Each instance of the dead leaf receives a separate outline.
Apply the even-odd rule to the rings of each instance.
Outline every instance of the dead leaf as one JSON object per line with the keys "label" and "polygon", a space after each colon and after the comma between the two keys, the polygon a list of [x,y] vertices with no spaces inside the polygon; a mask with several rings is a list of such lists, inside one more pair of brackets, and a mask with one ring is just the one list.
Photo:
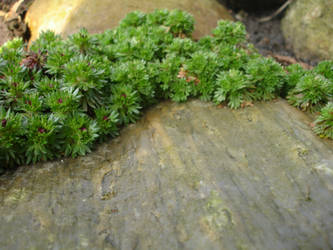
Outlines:
{"label": "dead leaf", "polygon": [[186,70],[182,67],[181,67],[179,72],[177,76],[179,78],[184,78],[182,79],[187,78],[187,74]]}
{"label": "dead leaf", "polygon": [[252,107],[255,105],[250,101],[243,101],[241,105],[242,108],[248,107]]}

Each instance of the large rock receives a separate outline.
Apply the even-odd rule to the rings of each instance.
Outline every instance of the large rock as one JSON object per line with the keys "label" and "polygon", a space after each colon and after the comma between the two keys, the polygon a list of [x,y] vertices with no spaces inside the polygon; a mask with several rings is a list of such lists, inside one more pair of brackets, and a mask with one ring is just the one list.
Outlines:
{"label": "large rock", "polygon": [[291,46],[298,57],[306,59],[315,60],[333,59],[333,0],[297,0],[290,6],[286,15],[282,21],[282,31],[287,41]]}
{"label": "large rock", "polygon": [[119,137],[108,144],[103,144],[94,152],[85,157],[23,167],[13,174],[0,177],[0,249],[201,249],[333,249],[333,141],[323,140],[313,134],[309,125],[311,120],[304,114],[282,101],[257,104],[253,107],[235,111],[221,108],[195,100],[183,104],[163,103],[153,108],[136,124],[124,129]]}
{"label": "large rock", "polygon": [[180,9],[190,12],[194,15],[196,22],[194,37],[197,38],[207,34],[215,27],[219,19],[232,19],[228,11],[220,4],[215,0],[201,0],[199,1],[187,0],[100,0],[96,1],[86,0],[35,0],[28,12],[26,18],[28,24],[31,30],[31,39],[35,40],[40,32],[48,28],[66,36],[77,31],[82,27],[86,27],[91,33],[98,33],[118,25],[119,21],[125,17],[127,13],[136,10],[140,10],[146,12],[151,12],[157,8]]}

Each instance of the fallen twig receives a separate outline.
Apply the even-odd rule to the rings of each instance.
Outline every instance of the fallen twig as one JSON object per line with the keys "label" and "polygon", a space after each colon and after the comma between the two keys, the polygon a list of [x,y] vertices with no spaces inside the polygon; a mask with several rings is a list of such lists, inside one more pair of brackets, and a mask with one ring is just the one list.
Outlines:
{"label": "fallen twig", "polygon": [[278,15],[289,6],[289,4],[294,0],[289,0],[283,4],[280,8],[271,15],[263,18],[261,18],[257,21],[259,22],[266,22],[271,20]]}

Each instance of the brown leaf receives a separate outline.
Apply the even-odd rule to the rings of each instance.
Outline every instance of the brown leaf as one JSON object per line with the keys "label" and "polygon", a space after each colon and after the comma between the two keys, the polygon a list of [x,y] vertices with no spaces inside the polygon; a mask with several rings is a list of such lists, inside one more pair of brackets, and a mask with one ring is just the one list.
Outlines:
{"label": "brown leaf", "polygon": [[250,101],[243,101],[241,105],[242,108],[248,107],[252,107],[255,105]]}
{"label": "brown leaf", "polygon": [[177,76],[179,78],[184,78],[182,79],[187,78],[187,74],[186,70],[182,67],[181,67],[179,72]]}

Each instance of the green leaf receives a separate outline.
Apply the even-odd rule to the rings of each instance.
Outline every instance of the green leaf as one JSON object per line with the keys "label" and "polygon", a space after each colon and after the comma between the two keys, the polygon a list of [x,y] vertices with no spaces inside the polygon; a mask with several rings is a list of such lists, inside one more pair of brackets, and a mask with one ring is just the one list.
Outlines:
{"label": "green leaf", "polygon": [[285,68],[272,59],[262,57],[251,44],[247,43],[245,26],[238,22],[220,21],[210,36],[203,37],[198,42],[191,38],[194,27],[194,20],[191,14],[178,10],[163,10],[146,13],[136,11],[128,14],[115,29],[98,34],[89,34],[87,30],[82,29],[65,40],[51,31],[42,32],[37,40],[28,49],[21,39],[15,39],[0,47],[0,161],[1,169],[17,165],[68,156],[75,157],[90,152],[96,143],[118,135],[120,127],[135,122],[140,118],[141,110],[165,99],[181,102],[195,96],[202,100],[225,104],[232,108],[250,106],[254,100],[270,100],[279,96],[283,97],[287,96],[289,102],[301,109],[321,112],[315,123],[314,131],[322,137],[332,138],[332,104],[333,98],[332,61],[321,62],[311,71],[304,70],[298,65],[292,65]]}
{"label": "green leaf", "polygon": [[253,98],[256,100],[265,100],[265,101],[273,99],[278,96],[281,92],[285,80],[286,74],[283,69],[281,65],[270,58],[256,58],[250,60],[245,67],[246,72],[249,80],[251,84],[255,86],[255,90],[253,93]]}
{"label": "green leaf", "polygon": [[234,22],[226,20],[219,20],[217,26],[212,32],[215,42],[216,43],[221,43],[230,45],[234,45],[242,43],[246,41],[246,32],[245,25],[240,22]]}
{"label": "green leaf", "polygon": [[328,102],[329,98],[330,98],[328,89],[332,83],[325,78],[320,75],[316,75],[310,73],[303,76],[299,81],[294,89],[289,92],[288,99],[289,103],[304,110],[317,111],[324,105]]}
{"label": "green leaf", "polygon": [[250,90],[253,89],[245,75],[239,70],[232,69],[228,71],[220,73],[217,80],[217,89],[214,94],[214,103],[219,104],[225,101],[229,107],[234,108],[234,109],[239,108],[244,101],[251,101],[251,95]]}
{"label": "green leaf", "polygon": [[134,123],[139,117],[141,107],[139,103],[139,98],[136,90],[133,89],[130,85],[122,84],[119,84],[115,85],[112,91],[111,101],[111,105],[112,109],[116,111],[119,115],[119,120],[121,124],[125,124],[126,125],[129,123]]}
{"label": "green leaf", "polygon": [[333,139],[333,102],[331,102],[321,109],[320,114],[317,119],[316,119],[314,128],[314,132],[322,137]]}

